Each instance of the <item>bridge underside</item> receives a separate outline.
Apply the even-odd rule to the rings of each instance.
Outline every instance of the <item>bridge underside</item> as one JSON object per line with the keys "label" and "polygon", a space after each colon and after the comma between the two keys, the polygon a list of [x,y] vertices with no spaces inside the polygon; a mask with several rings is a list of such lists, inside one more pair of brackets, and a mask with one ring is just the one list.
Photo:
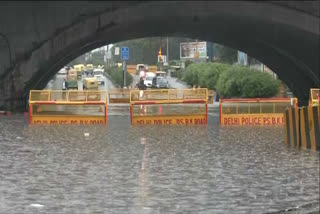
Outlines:
{"label": "bridge underside", "polygon": [[[104,2],[79,2],[65,3],[53,2],[44,4],[40,2],[28,6],[22,4],[19,8],[12,3],[7,3],[0,10],[1,23],[1,32],[7,39],[9,48],[2,41],[0,55],[5,62],[0,69],[0,108],[23,109],[30,89],[42,89],[58,70],[73,59],[91,50],[107,44],[131,39],[154,36],[175,36],[195,38],[219,43],[243,51],[259,60],[276,72],[279,78],[287,84],[302,105],[307,103],[310,87],[320,87],[319,50],[319,11],[312,10],[320,3],[309,2],[299,5],[292,4],[255,2],[237,2],[220,2],[122,2],[118,3]],[[18,12],[22,12],[18,17],[13,16]],[[11,55],[11,62],[8,54],[10,49]]]}

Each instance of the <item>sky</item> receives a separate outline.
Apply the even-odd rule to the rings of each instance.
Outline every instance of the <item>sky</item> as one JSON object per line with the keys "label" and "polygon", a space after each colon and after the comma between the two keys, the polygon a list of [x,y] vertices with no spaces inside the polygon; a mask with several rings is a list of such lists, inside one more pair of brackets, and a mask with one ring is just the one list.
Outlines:
{"label": "sky", "polygon": [[[105,47],[105,51],[107,48],[107,46],[103,46],[103,47],[98,48],[91,51],[92,52],[96,52],[100,50],[98,49]],[[108,45],[109,47],[109,51],[113,45],[114,44],[110,44]]]}

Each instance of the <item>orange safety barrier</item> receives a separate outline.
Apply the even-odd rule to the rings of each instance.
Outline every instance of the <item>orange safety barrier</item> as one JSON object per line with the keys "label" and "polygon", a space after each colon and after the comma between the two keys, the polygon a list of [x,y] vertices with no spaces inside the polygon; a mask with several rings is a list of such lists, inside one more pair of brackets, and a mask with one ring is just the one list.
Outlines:
{"label": "orange safety barrier", "polygon": [[242,99],[220,99],[220,124],[223,125],[285,125],[284,115],[283,114],[286,108],[292,106],[297,106],[297,98],[250,98]]}
{"label": "orange safety barrier", "polygon": [[131,124],[146,124],[144,125],[159,124],[163,125],[172,124],[188,125],[191,124],[207,124],[208,120],[208,93],[207,89],[165,89],[161,90],[134,90],[130,91],[130,106]]}
{"label": "orange safety barrier", "polygon": [[56,90],[31,90],[29,97],[29,124],[107,124],[107,91],[78,91],[72,90],[68,91]]}

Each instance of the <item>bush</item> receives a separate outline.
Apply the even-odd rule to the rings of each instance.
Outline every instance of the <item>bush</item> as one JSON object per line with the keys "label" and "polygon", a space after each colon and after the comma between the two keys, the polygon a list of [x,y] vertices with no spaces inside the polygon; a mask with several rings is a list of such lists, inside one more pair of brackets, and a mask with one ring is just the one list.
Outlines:
{"label": "bush", "polygon": [[218,63],[196,63],[189,65],[183,76],[183,79],[187,84],[192,85],[199,85],[203,87],[206,87],[210,89],[216,89],[216,85],[219,77],[221,73],[228,69],[230,65]]}
{"label": "bush", "polygon": [[195,85],[207,88],[211,90],[217,90],[218,94],[223,97],[227,98],[234,97],[250,98],[259,97],[270,97],[275,96],[278,92],[280,84],[280,80],[274,80],[269,74],[256,70],[243,66],[237,65],[231,66],[233,65],[218,63],[194,63],[189,65],[183,75],[182,81],[183,80],[189,85]]}
{"label": "bush", "polygon": [[280,84],[280,80],[275,80],[268,74],[254,69],[250,69],[244,66],[236,65],[232,66],[226,71],[221,74],[217,84],[217,90],[220,96],[227,98],[236,97],[248,98],[265,97],[270,97],[275,96],[278,92]]}
{"label": "bush", "polygon": [[[119,86],[122,86],[122,68],[117,66],[107,67],[107,72],[114,83]],[[127,87],[132,84],[133,80],[132,76],[126,71],[125,73],[126,81],[126,85]]]}

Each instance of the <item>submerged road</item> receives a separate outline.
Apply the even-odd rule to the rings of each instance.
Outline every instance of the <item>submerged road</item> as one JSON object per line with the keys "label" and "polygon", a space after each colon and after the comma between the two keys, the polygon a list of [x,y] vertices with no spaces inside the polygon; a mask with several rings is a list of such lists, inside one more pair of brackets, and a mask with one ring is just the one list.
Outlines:
{"label": "submerged road", "polygon": [[287,214],[284,210],[298,207],[296,213],[318,212],[319,208],[319,153],[289,148],[283,142],[283,127],[219,127],[219,116],[210,114],[208,126],[130,126],[130,115],[109,115],[107,126],[91,125],[29,125],[23,115],[14,115],[10,117],[2,117],[0,121],[0,213],[120,213],[236,213],[269,213],[281,211]]}

